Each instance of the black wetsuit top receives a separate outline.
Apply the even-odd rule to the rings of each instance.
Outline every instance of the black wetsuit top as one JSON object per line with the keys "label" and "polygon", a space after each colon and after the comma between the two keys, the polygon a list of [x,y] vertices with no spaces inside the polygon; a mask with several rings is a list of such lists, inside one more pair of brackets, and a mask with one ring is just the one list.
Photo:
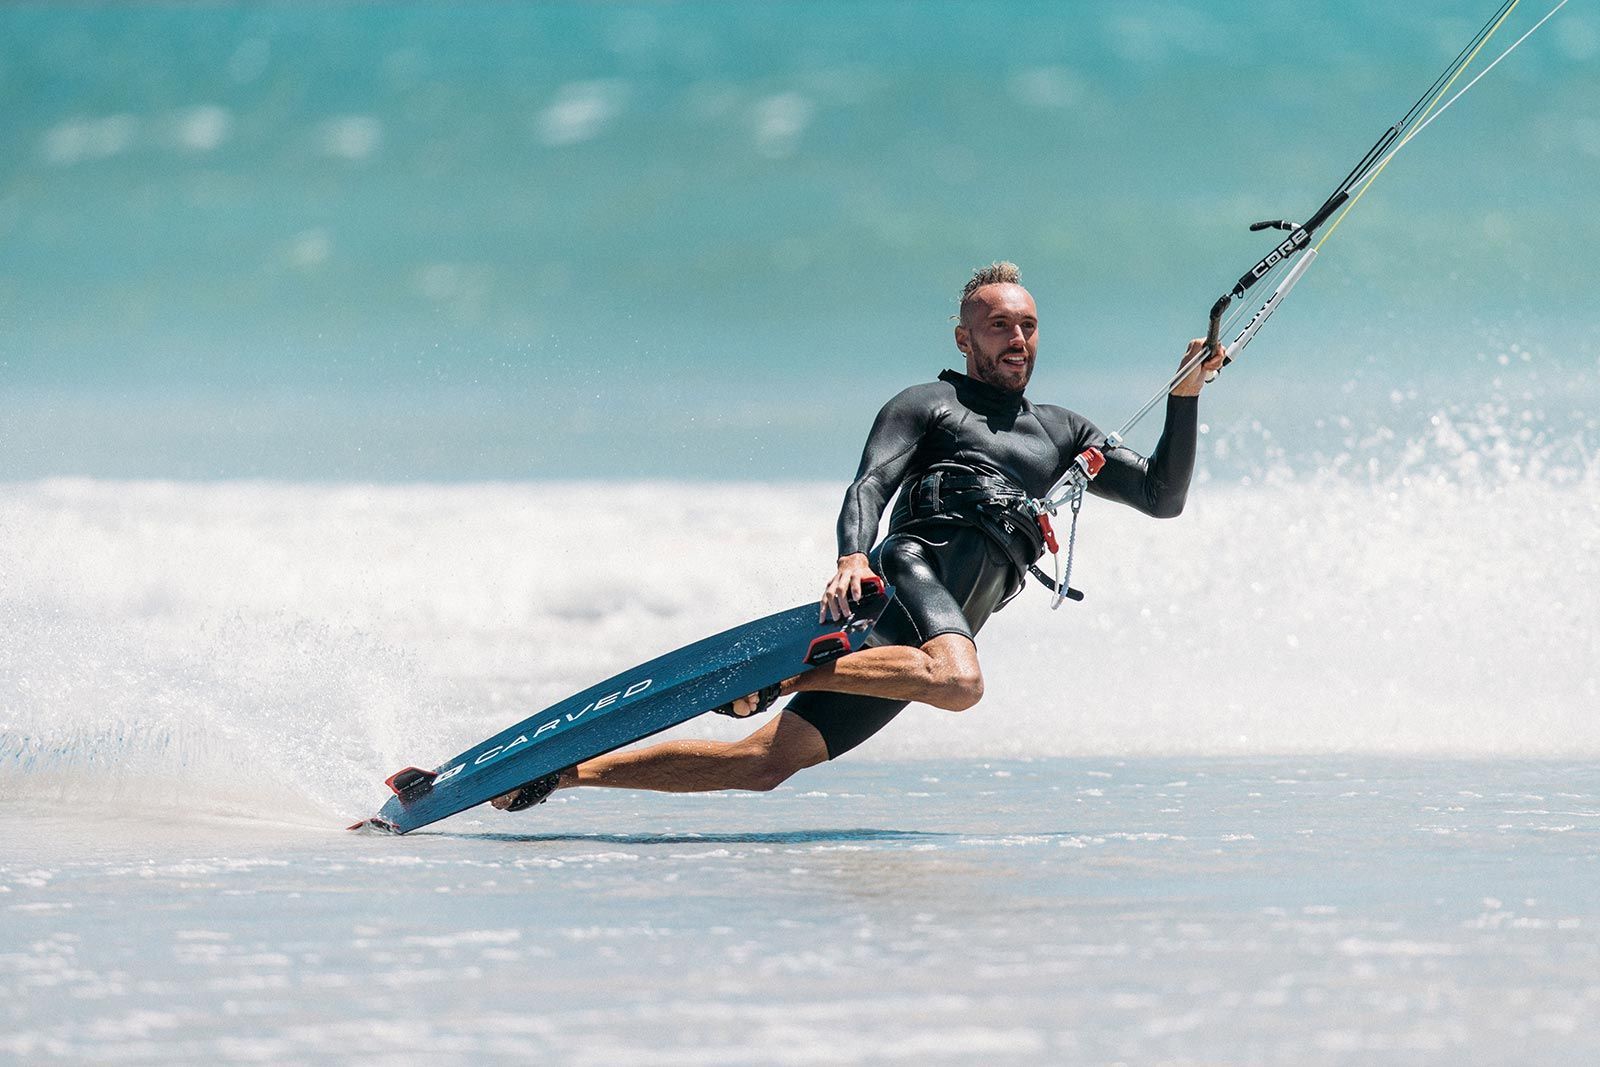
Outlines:
{"label": "black wetsuit top", "polygon": [[[921,645],[943,633],[960,633],[972,638],[991,614],[1022,586],[1018,560],[1032,562],[1038,556],[1038,536],[1021,520],[1005,526],[947,509],[931,515],[914,515],[909,492],[900,493],[884,542],[873,549],[882,513],[895,492],[935,472],[1000,480],[1029,497],[1043,497],[1086,446],[1101,447],[1107,461],[1088,491],[1159,517],[1175,516],[1182,510],[1195,460],[1198,398],[1169,397],[1162,437],[1148,460],[1125,446],[1105,450],[1105,435],[1084,417],[1059,406],[1033,404],[1024,397],[947,369],[936,382],[910,387],[889,401],[879,413],[866,444],[857,476],[847,491],[838,521],[838,554],[868,553],[872,566],[896,588],[896,596],[873,634],[874,643]],[[849,750],[891,720],[906,703],[842,693],[805,692],[787,706],[822,732],[831,759]]]}

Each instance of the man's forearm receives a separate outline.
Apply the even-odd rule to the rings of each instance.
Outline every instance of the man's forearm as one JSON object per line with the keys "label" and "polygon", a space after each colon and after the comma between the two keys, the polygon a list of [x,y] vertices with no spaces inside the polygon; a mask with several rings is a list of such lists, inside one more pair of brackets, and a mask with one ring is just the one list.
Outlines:
{"label": "man's forearm", "polygon": [[1196,460],[1198,429],[1198,394],[1190,396],[1175,394],[1169,398],[1162,435],[1150,459],[1146,477],[1146,498],[1150,504],[1150,513],[1159,517],[1172,517],[1180,513],[1184,507]]}
{"label": "man's forearm", "polygon": [[1173,517],[1182,512],[1195,462],[1198,428],[1198,398],[1175,395],[1169,397],[1162,436],[1148,460],[1124,446],[1106,452],[1106,466],[1090,487],[1096,495],[1124,503],[1155,517]]}

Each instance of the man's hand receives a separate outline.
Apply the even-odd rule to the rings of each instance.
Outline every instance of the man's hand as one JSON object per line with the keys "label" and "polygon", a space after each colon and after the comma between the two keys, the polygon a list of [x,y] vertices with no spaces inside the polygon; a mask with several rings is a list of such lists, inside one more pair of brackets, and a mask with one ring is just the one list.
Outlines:
{"label": "man's hand", "polygon": [[[1227,347],[1219,342],[1215,352],[1208,358],[1198,365],[1169,391],[1171,396],[1198,396],[1209,376],[1214,376],[1221,368],[1226,357]],[[1180,362],[1180,367],[1202,351],[1207,343],[1204,338],[1190,340],[1183,358]]]}
{"label": "man's hand", "polygon": [[820,622],[826,619],[844,619],[849,615],[851,602],[860,600],[862,593],[862,580],[875,576],[866,557],[862,552],[840,557],[835,575],[827,584],[821,599]]}

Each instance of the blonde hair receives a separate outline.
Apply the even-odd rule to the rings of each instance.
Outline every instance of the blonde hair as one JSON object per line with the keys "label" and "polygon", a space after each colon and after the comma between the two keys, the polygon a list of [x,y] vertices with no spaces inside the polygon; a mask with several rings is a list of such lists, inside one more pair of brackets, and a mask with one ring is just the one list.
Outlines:
{"label": "blonde hair", "polygon": [[996,284],[1021,284],[1019,267],[1008,261],[996,261],[975,271],[970,279],[964,286],[959,303],[959,319],[965,321],[965,313],[974,293],[983,287]]}

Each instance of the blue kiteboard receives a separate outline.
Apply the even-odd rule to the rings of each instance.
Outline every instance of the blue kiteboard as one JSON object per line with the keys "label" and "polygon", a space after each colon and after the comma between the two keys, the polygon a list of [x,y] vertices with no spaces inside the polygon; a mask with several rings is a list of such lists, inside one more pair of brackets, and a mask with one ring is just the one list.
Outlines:
{"label": "blue kiteboard", "polygon": [[476,806],[530,781],[645,738],[859,648],[892,598],[892,591],[875,577],[863,583],[863,596],[845,621],[818,622],[818,606],[814,601],[740,626],[666,654],[595,685],[544,710],[478,744],[431,770],[408,766],[385,782],[394,793],[375,817],[354,825],[403,834]]}

